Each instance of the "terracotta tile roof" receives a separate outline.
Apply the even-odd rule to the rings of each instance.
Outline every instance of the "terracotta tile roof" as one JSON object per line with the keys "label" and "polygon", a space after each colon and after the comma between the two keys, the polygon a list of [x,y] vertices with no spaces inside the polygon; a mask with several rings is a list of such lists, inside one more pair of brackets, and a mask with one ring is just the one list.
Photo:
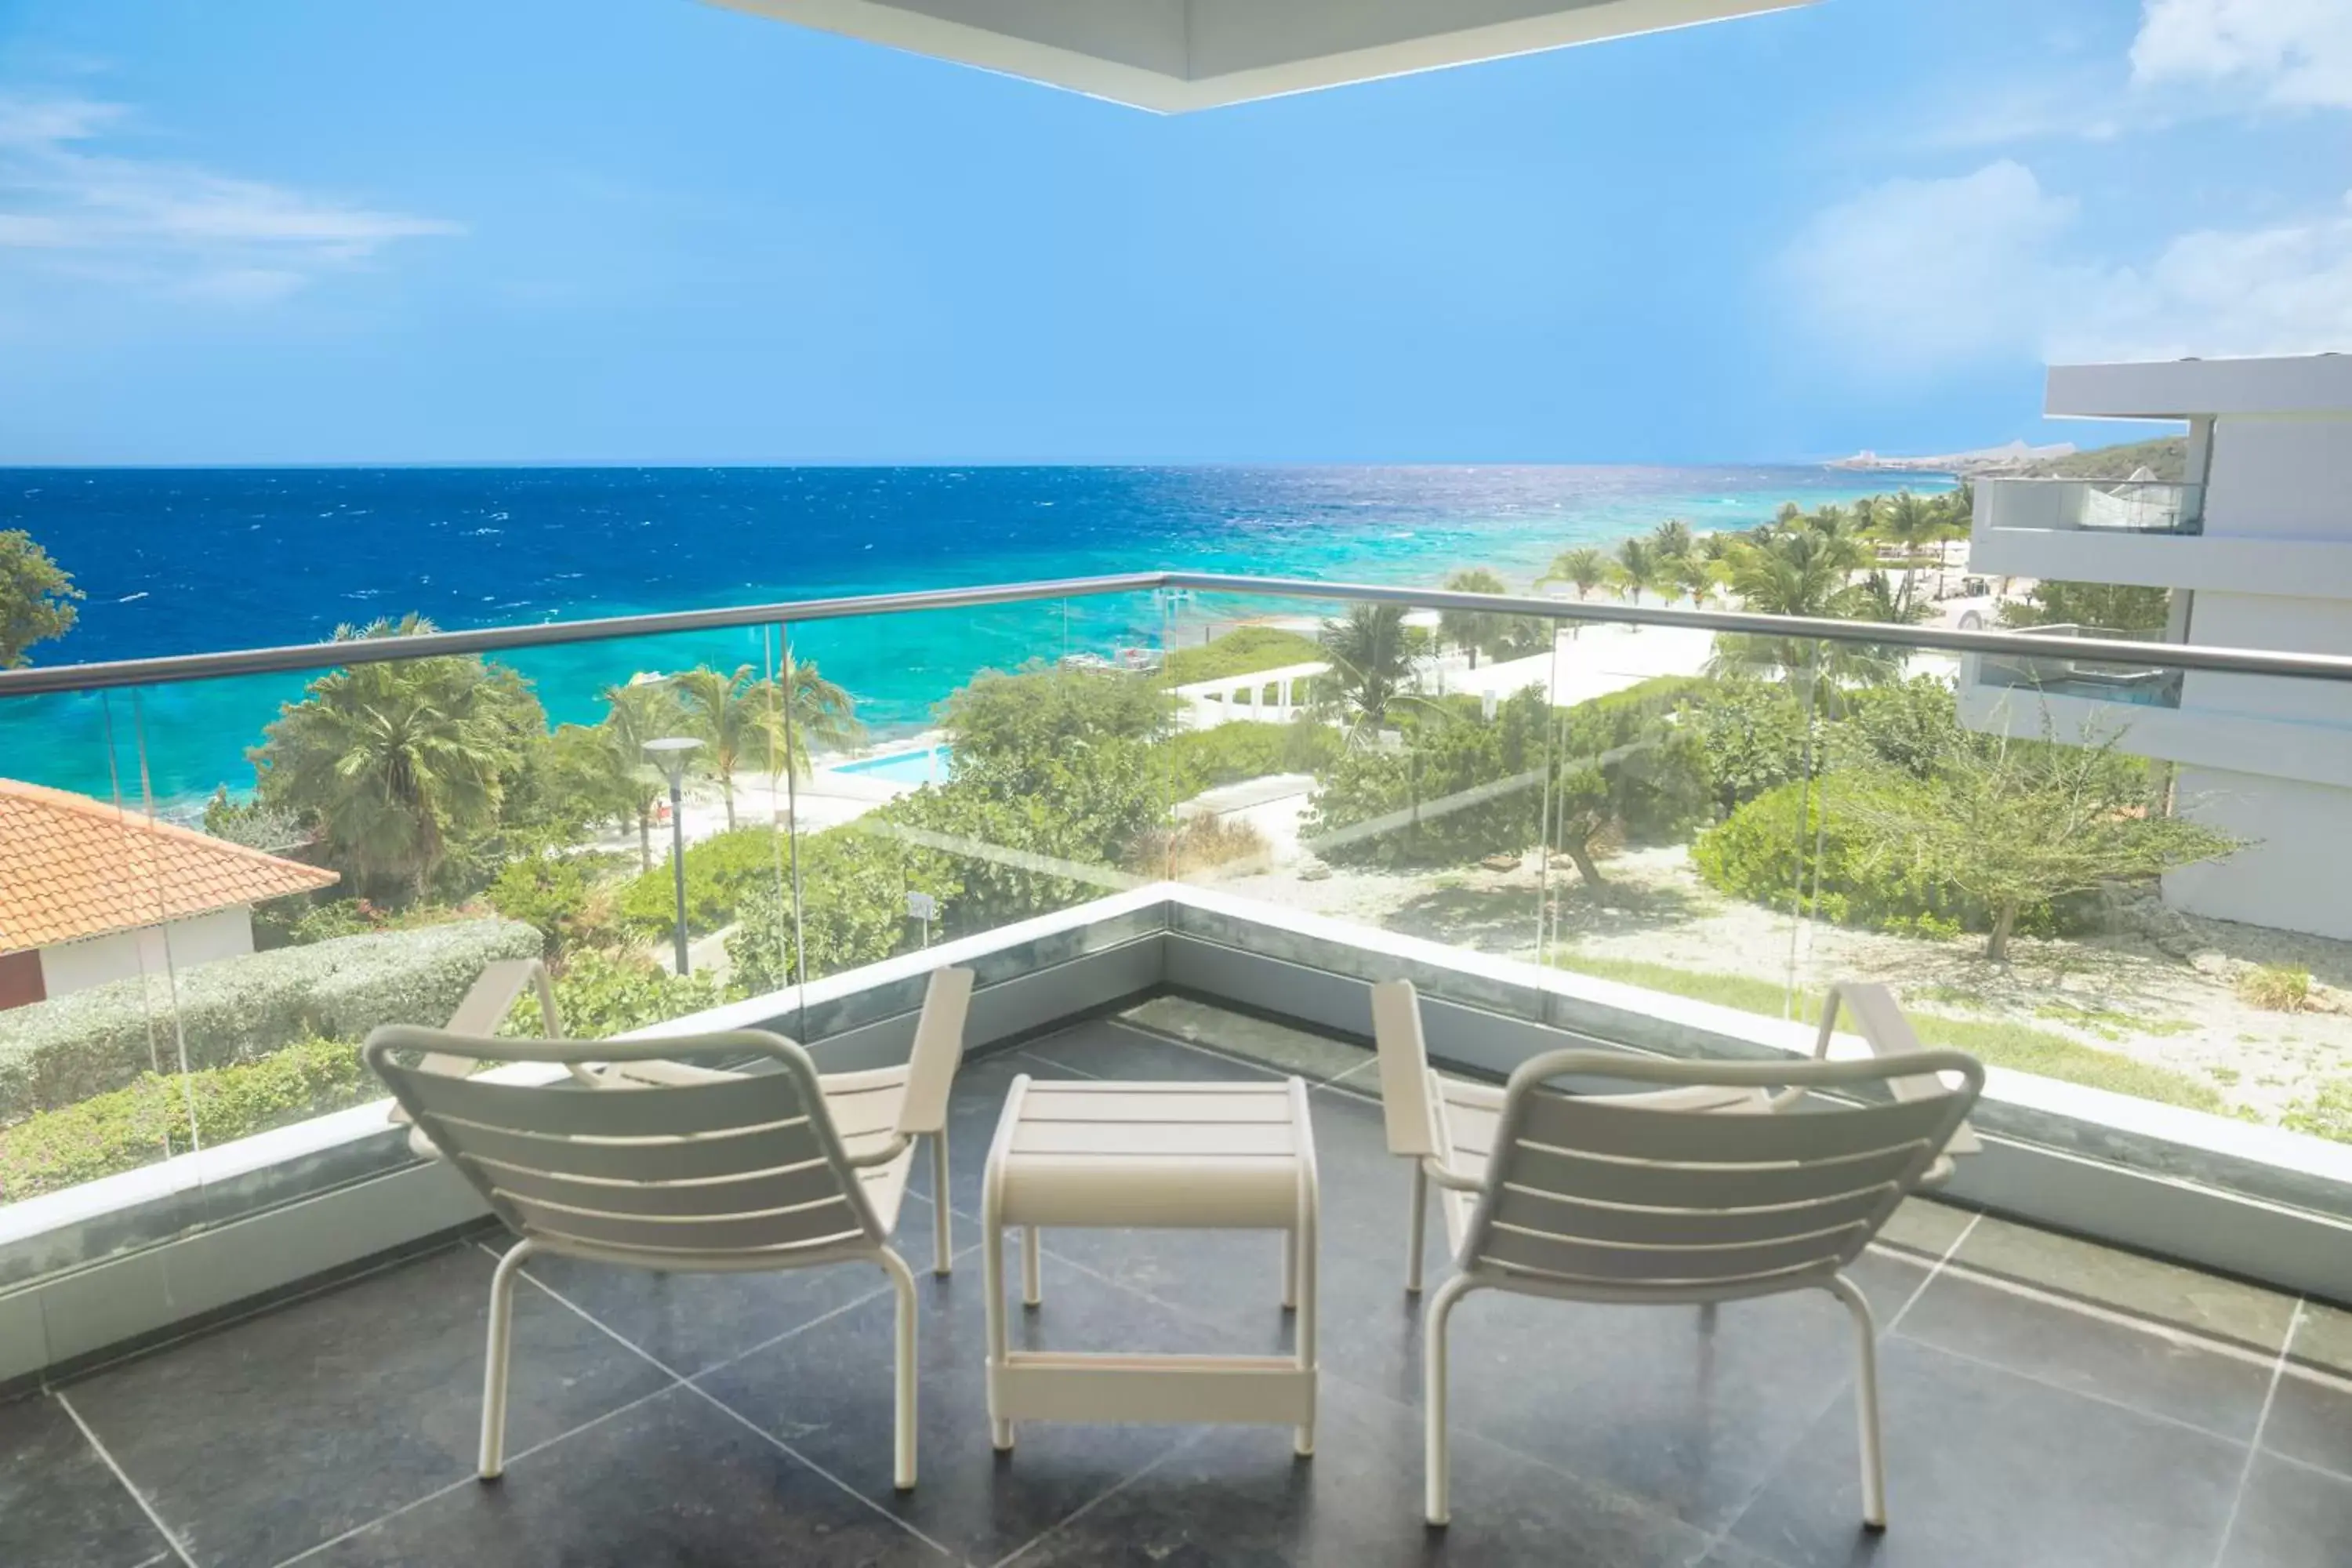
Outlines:
{"label": "terracotta tile roof", "polygon": [[0,778],[0,953],[152,925],[332,885],[338,875],[170,825],[79,795]]}

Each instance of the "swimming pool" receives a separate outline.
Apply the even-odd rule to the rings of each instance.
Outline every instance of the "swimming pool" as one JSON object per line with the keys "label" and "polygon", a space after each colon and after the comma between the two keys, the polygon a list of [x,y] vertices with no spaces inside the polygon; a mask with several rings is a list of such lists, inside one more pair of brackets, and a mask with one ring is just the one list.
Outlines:
{"label": "swimming pool", "polygon": [[944,744],[914,750],[880,754],[834,765],[832,772],[853,773],[894,784],[919,784],[946,782],[952,751]]}

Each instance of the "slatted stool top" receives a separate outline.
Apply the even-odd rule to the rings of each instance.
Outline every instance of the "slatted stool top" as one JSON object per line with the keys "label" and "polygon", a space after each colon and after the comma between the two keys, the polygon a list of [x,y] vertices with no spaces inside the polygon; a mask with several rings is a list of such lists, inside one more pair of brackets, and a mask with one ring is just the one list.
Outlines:
{"label": "slatted stool top", "polygon": [[1035,1082],[1023,1077],[1013,1086],[990,1162],[1002,1171],[1002,1221],[1007,1225],[1213,1228],[1277,1228],[1289,1226],[1298,1212],[1302,1167],[1313,1160],[1306,1088],[1299,1079],[1263,1083],[1170,1082]]}

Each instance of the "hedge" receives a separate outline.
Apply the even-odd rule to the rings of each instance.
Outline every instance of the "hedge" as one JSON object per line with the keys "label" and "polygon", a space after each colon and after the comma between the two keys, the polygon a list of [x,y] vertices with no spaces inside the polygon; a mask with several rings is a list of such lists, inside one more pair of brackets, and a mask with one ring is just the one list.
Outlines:
{"label": "hedge", "polygon": [[382,1092],[353,1044],[306,1038],[266,1059],[179,1076],[142,1073],[131,1085],[35,1116],[0,1132],[0,1203],[13,1202],[148,1164],[168,1154],[192,1150],[188,1111],[193,1101],[195,1127],[208,1147],[378,1097]]}
{"label": "hedge", "polygon": [[[219,961],[178,973],[175,1011],[190,1069],[206,1069],[259,1058],[310,1036],[357,1041],[383,1023],[443,1024],[487,963],[504,958],[536,957],[542,947],[539,931],[518,922],[487,920],[349,937]],[[159,1065],[176,1067],[173,989],[157,973],[115,983],[0,1013],[0,1126],[129,1086]]]}

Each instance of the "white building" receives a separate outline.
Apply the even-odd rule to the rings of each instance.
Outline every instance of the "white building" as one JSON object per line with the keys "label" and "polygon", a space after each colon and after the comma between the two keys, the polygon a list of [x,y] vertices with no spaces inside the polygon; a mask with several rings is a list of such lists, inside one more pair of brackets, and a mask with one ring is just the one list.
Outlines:
{"label": "white building", "polygon": [[251,907],[257,902],[333,885],[336,874],[167,824],[79,795],[0,778],[0,1010],[119,980],[252,952]]}
{"label": "white building", "polygon": [[[2049,372],[2046,411],[2053,416],[2189,421],[2186,484],[1986,479],[1977,488],[1970,571],[1982,574],[2154,586],[2173,591],[2167,641],[2337,655],[2352,654],[2352,356],[2056,366]],[[2352,940],[2352,689],[2326,682],[2219,673],[2074,665],[2058,657],[2049,660],[1969,659],[1960,697],[1970,724],[2066,739],[2119,734],[2123,750],[2175,763],[2179,808],[2255,843],[2227,859],[2169,874],[2165,896],[2183,910]]]}

